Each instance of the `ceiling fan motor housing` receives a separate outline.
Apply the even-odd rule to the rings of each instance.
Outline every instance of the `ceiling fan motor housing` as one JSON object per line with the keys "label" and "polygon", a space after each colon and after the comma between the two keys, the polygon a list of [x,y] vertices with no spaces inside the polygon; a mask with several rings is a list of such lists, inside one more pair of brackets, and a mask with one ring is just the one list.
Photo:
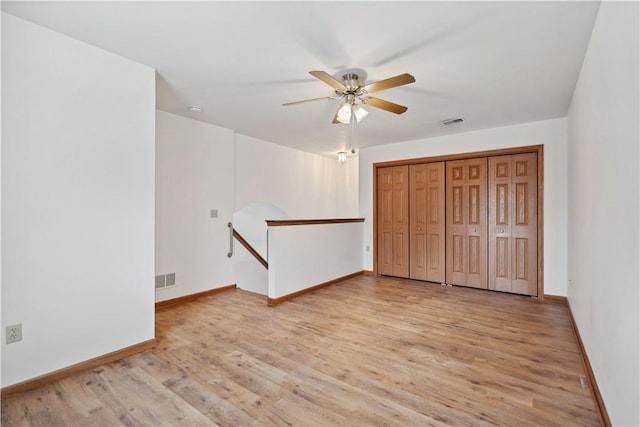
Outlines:
{"label": "ceiling fan motor housing", "polygon": [[348,89],[347,93],[355,93],[362,86],[360,81],[359,80],[359,76],[356,74],[350,73],[349,73],[342,75],[343,83],[347,88]]}

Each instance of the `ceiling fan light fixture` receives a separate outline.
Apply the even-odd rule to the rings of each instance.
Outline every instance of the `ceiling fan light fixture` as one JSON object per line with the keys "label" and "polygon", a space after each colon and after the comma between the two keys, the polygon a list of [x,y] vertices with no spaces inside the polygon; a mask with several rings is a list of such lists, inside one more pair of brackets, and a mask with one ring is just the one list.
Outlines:
{"label": "ceiling fan light fixture", "polygon": [[369,112],[363,108],[359,105],[356,104],[352,106],[352,110],[355,117],[358,123],[368,116]]}
{"label": "ceiling fan light fixture", "polygon": [[346,103],[342,103],[338,110],[336,114],[336,120],[341,123],[345,124],[349,124],[351,119],[352,109],[351,105],[349,103],[345,102]]}
{"label": "ceiling fan light fixture", "polygon": [[344,151],[342,151],[337,153],[338,157],[338,160],[340,164],[344,164],[347,158],[348,153]]}

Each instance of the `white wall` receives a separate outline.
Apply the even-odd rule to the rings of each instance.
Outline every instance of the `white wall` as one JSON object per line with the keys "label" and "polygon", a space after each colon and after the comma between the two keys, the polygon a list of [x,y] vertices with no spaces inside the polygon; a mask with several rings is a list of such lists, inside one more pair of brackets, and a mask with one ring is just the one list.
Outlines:
{"label": "white wall", "polygon": [[268,270],[259,262],[255,259],[253,255],[238,242],[234,242],[233,265],[233,271],[236,285],[240,289],[266,296],[268,295]]}
{"label": "white wall", "polygon": [[236,135],[236,169],[235,173],[236,191],[235,208],[240,209],[249,204],[256,202],[266,202],[271,203],[281,209],[293,218],[321,218],[354,217],[358,216],[358,166],[357,157],[350,157],[344,165],[339,164],[336,158],[324,157],[240,135]]}
{"label": "white wall", "polygon": [[[154,262],[154,151],[155,89],[154,70],[9,15],[2,13],[2,329],[2,387],[154,338],[153,266]],[[5,326],[22,323],[23,341],[5,345]]]}
{"label": "white wall", "polygon": [[[268,257],[267,250],[267,233],[268,229],[266,219],[284,219],[290,217],[272,204],[264,203],[251,203],[233,213],[233,229],[266,261]],[[233,268],[237,286],[241,289],[268,296],[268,278],[267,269],[240,243],[234,241]]]}
{"label": "white wall", "polygon": [[363,222],[354,222],[353,223],[323,224],[286,226],[269,226],[268,245],[269,250],[268,293],[269,298],[277,298],[351,274],[362,271],[361,245],[363,232]]}
{"label": "white wall", "polygon": [[[336,158],[325,157],[278,145],[242,135],[235,135],[235,211],[242,213],[234,221],[236,228],[266,260],[266,224],[252,225],[252,217],[265,211],[274,212],[261,219],[302,218],[323,218],[354,217],[358,216],[358,164],[357,157],[348,157],[346,164],[339,164]],[[267,295],[267,273],[263,266],[236,243],[236,255],[234,255],[234,276],[239,287],[243,289]],[[309,275],[304,283],[318,284],[330,279],[317,281],[317,275]],[[273,274],[273,267],[270,263],[269,275]],[[355,248],[362,247],[360,239]],[[361,251],[356,255],[361,258]],[[244,210],[250,215],[246,217]]]}
{"label": "white wall", "polygon": [[[2,133],[2,104],[0,101],[0,242],[2,242],[2,151],[1,147]],[[0,315],[1,317],[2,297],[2,246],[0,243]],[[2,80],[2,55],[0,55],[0,83]],[[0,19],[0,45],[2,40],[2,19]],[[2,96],[2,84],[0,84],[0,100]],[[0,352],[0,365],[1,363],[1,350]],[[2,383],[0,378],[0,387]],[[0,368],[0,376],[1,374],[1,366]]]}
{"label": "white wall", "polygon": [[[162,111],[157,111],[156,136],[156,275],[176,273],[176,286],[156,290],[156,302],[224,286],[234,283],[231,261],[227,256],[229,249],[229,235],[227,223],[231,221],[233,210],[233,155],[233,131]],[[210,210],[218,210],[218,218],[210,218]]]}
{"label": "white wall", "polygon": [[568,263],[570,284],[568,298],[609,415],[614,425],[640,426],[639,291],[639,148],[639,30],[638,24],[639,6],[638,2],[602,2],[569,111],[568,121],[569,143],[569,249]]}
{"label": "white wall", "polygon": [[566,130],[566,119],[550,120],[452,135],[415,141],[372,147],[360,150],[360,216],[367,219],[365,230],[364,244],[372,249],[365,253],[364,269],[373,270],[373,164],[386,161],[416,158],[533,145],[544,145],[544,290],[545,294],[566,296],[567,273],[566,268],[567,235],[566,230],[567,217]]}
{"label": "white wall", "polygon": [[[227,223],[232,221],[233,213],[253,203],[268,201],[294,218],[315,218],[357,216],[357,193],[358,189],[357,158],[350,158],[345,165],[338,164],[337,159],[319,156],[242,135],[236,135],[233,131],[158,110],[156,129],[156,275],[176,273],[176,286],[156,290],[156,302],[236,283],[244,289],[258,292],[267,285],[259,263],[254,275],[245,265],[254,260],[235,243],[237,257],[228,259],[229,241]],[[218,218],[212,220],[209,216],[211,209],[218,209]],[[257,283],[247,283],[255,279]]]}

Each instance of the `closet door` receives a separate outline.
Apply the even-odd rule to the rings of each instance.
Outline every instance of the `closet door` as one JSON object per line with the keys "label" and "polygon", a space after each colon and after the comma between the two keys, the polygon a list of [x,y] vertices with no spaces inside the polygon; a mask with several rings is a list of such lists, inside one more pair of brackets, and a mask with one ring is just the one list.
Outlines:
{"label": "closet door", "polygon": [[377,187],[378,191],[377,198],[378,244],[378,274],[407,278],[409,274],[409,232],[408,191],[409,187],[408,176],[408,166],[398,166],[394,167],[377,168]]}
{"label": "closet door", "polygon": [[410,249],[409,253],[410,267],[409,278],[443,283],[445,279],[445,177],[444,162],[409,165],[409,183]]}
{"label": "closet door", "polygon": [[532,153],[518,155],[493,157],[489,160],[489,289],[520,294],[537,295],[537,155]]}
{"label": "closet door", "polygon": [[486,289],[488,284],[487,259],[487,158],[480,158],[457,161],[446,162],[446,216],[447,220],[446,265],[446,283]]}

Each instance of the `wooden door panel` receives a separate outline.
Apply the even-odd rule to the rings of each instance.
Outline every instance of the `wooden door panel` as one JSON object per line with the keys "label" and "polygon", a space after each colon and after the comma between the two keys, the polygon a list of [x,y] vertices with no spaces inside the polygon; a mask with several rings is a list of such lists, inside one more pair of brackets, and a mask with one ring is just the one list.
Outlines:
{"label": "wooden door panel", "polygon": [[[443,263],[441,253],[441,246],[443,246],[441,242],[443,240],[439,234],[428,234],[428,267],[431,272],[436,272],[434,271],[442,272],[442,275],[444,276],[444,269],[440,267],[442,267]],[[433,281],[439,281],[444,282],[444,277],[441,280],[439,277],[436,279],[430,279]]]}
{"label": "wooden door panel", "polygon": [[446,253],[447,265],[447,272],[446,279],[447,283],[487,289],[487,158],[480,158],[458,161],[447,162],[447,213],[447,249]]}
{"label": "wooden door panel", "polygon": [[488,285],[489,289],[507,292],[511,291],[512,264],[511,259],[512,250],[510,204],[511,186],[511,156],[490,157],[488,161],[489,212],[488,216],[489,224],[489,281]]}
{"label": "wooden door panel", "polygon": [[469,261],[469,269],[467,273],[467,286],[487,289],[488,285],[488,275],[487,264],[488,260],[487,247],[487,158],[467,159],[467,189],[469,204],[467,223],[467,234],[469,241],[466,255]]}
{"label": "wooden door panel", "polygon": [[509,197],[510,189],[509,191],[510,184],[506,183],[507,184],[496,184],[495,188],[496,192],[495,205],[495,224],[499,226],[509,226]]}
{"label": "wooden door panel", "polygon": [[397,277],[409,277],[409,193],[409,166],[397,166],[393,168],[393,215],[394,229],[393,250],[394,256],[393,275]]}
{"label": "wooden door panel", "polygon": [[512,198],[514,202],[512,208],[512,234],[513,238],[512,261],[512,268],[513,272],[511,292],[528,295],[537,295],[537,221],[537,179],[537,153],[527,153],[512,156],[513,174]]}
{"label": "wooden door panel", "polygon": [[409,170],[410,178],[410,196],[409,200],[410,206],[410,252],[409,256],[410,270],[409,278],[421,280],[427,280],[427,261],[428,251],[426,241],[427,237],[428,201],[428,169],[426,164],[420,164],[418,165],[410,165]]}
{"label": "wooden door panel", "polygon": [[465,274],[466,270],[464,268],[465,262],[464,251],[465,253],[464,242],[464,235],[454,234],[452,237],[452,253],[453,257],[452,268],[453,272],[456,273]]}
{"label": "wooden door panel", "polygon": [[427,237],[425,233],[415,232],[410,236],[410,254],[409,258],[410,264],[410,278],[420,280],[426,280],[427,265],[429,250],[427,244]]}
{"label": "wooden door panel", "polygon": [[537,157],[535,153],[492,157],[489,161],[489,288],[500,291],[530,295],[537,295]]}
{"label": "wooden door panel", "polygon": [[510,276],[510,250],[509,239],[505,237],[496,237],[496,248],[495,252],[496,254],[494,259],[495,263],[495,274],[496,278],[504,279],[508,279]]}
{"label": "wooden door panel", "polygon": [[449,284],[460,284],[462,285],[466,283],[466,259],[464,255],[465,251],[465,243],[464,192],[465,180],[463,175],[464,165],[464,161],[452,161],[446,163],[446,248],[446,282]]}
{"label": "wooden door panel", "polygon": [[427,213],[428,211],[427,226],[427,231],[429,238],[428,254],[429,260],[427,274],[427,280],[441,283],[445,283],[445,178],[444,162],[429,163]]}
{"label": "wooden door panel", "polygon": [[442,283],[445,279],[445,198],[444,185],[445,179],[444,162],[437,162],[433,163],[410,165],[410,252],[409,256],[410,264],[410,277],[415,279],[433,281]]}
{"label": "wooden door panel", "polygon": [[393,177],[392,168],[379,168],[377,171],[377,220],[378,234],[377,249],[378,271],[380,274],[389,275],[393,274],[393,241],[392,237],[393,227],[393,208],[392,204],[393,194]]}
{"label": "wooden door panel", "polygon": [[409,221],[408,200],[408,166],[380,168],[377,171],[377,199],[378,237],[377,248],[378,270],[380,274],[402,277],[408,277],[408,243],[409,239],[408,232]]}
{"label": "wooden door panel", "polygon": [[452,207],[453,211],[452,216],[452,225],[464,225],[463,200],[463,195],[464,189],[463,185],[454,185],[451,190],[452,194]]}
{"label": "wooden door panel", "polygon": [[[393,260],[394,276],[396,271],[396,268],[401,269],[403,268],[404,262],[402,247],[402,244],[404,240],[404,237],[402,233],[397,233],[393,232]],[[400,250],[396,250],[397,247]]]}
{"label": "wooden door panel", "polygon": [[528,209],[529,191],[528,185],[525,181],[525,183],[515,183],[515,219],[514,224],[527,226],[530,220],[529,215]]}
{"label": "wooden door panel", "polygon": [[469,199],[468,208],[468,225],[479,225],[481,220],[480,215],[480,203],[479,199],[480,189],[478,185],[468,185],[468,195]]}
{"label": "wooden door panel", "polygon": [[384,232],[379,235],[380,242],[379,257],[379,273],[382,274],[391,275],[393,271],[392,246],[392,232]]}
{"label": "wooden door panel", "polygon": [[392,203],[392,189],[389,185],[389,188],[382,189],[381,195],[379,198],[382,204],[382,209],[379,210],[380,214],[380,220],[385,228],[393,226],[393,219],[392,212],[393,214]]}

